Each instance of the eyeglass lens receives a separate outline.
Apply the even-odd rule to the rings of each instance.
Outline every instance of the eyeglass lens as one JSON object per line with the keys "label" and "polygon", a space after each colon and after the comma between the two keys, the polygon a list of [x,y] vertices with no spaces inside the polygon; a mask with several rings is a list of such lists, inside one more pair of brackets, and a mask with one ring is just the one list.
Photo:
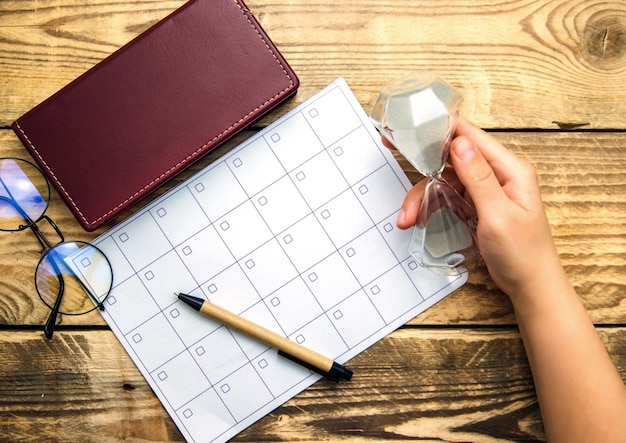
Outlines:
{"label": "eyeglass lens", "polygon": [[74,241],[59,244],[47,251],[38,264],[35,275],[35,282],[38,293],[41,299],[50,309],[54,309],[56,304],[58,313],[73,315],[83,314],[94,310],[106,297],[111,289],[113,280],[111,266],[105,255],[99,249],[87,243]]}
{"label": "eyeglass lens", "polygon": [[29,224],[40,219],[47,208],[50,196],[50,189],[47,181],[39,169],[27,161],[10,158],[2,158],[0,162],[0,231],[14,231],[23,229]]}

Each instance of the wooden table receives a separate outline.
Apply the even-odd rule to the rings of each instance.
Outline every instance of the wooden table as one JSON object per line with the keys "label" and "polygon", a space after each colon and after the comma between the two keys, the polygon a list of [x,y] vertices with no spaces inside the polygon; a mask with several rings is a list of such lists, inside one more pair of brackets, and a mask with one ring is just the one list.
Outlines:
{"label": "wooden table", "polygon": [[[547,212],[561,259],[622,377],[626,378],[626,45],[626,5],[622,0],[462,1],[425,1],[249,0],[248,5],[301,78],[299,95],[259,124],[263,126],[340,76],[345,78],[366,110],[370,109],[381,87],[394,77],[411,70],[431,69],[464,92],[463,114],[537,166]],[[349,362],[357,376],[348,383],[319,382],[237,436],[235,441],[371,440],[476,441],[542,441],[544,435],[533,384],[509,300],[492,283],[483,265],[471,267],[470,283]],[[32,275],[41,251],[31,233],[0,233],[0,441],[181,441],[182,436],[99,314],[62,319],[52,342],[44,339],[41,326],[49,313],[36,296]],[[183,3],[179,0],[0,0],[0,156],[29,157],[8,125],[15,119]],[[89,240],[99,233],[84,233],[55,193],[48,213],[70,239]],[[200,168],[227,150],[226,146],[199,163]],[[400,159],[412,181],[420,176]]]}

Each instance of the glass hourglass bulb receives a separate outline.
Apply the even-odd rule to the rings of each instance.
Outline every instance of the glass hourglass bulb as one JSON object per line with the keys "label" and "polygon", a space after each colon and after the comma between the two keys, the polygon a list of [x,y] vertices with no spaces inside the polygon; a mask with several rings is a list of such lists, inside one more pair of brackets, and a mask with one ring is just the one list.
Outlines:
{"label": "glass hourglass bulb", "polygon": [[422,266],[453,272],[468,259],[476,255],[477,251],[474,239],[476,220],[475,210],[445,179],[442,174],[447,162],[451,140],[454,134],[462,97],[458,91],[429,72],[420,72],[396,79],[383,88],[370,114],[371,120],[384,137],[427,179],[424,196],[408,250]]}

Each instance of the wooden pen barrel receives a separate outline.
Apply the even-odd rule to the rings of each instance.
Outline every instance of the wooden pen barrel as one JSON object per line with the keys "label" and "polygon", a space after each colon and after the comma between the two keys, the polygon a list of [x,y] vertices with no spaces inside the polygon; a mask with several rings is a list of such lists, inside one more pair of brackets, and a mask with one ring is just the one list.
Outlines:
{"label": "wooden pen barrel", "polygon": [[200,312],[242,333],[258,340],[323,371],[328,372],[332,369],[333,360],[303,346],[246,319],[230,312],[214,304],[205,301],[202,306]]}

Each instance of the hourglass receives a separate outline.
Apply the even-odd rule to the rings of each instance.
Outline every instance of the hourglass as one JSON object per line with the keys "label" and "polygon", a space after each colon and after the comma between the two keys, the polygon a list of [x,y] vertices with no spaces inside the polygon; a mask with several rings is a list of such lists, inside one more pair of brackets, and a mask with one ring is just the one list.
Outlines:
{"label": "hourglass", "polygon": [[417,220],[409,246],[409,252],[422,266],[441,270],[452,273],[457,272],[460,265],[478,253],[474,238],[477,220],[475,208],[446,180],[443,174],[447,162],[450,145],[455,129],[462,97],[460,93],[451,86],[428,72],[420,72],[394,80],[382,90],[370,114],[371,119],[378,130],[427,180]]}

